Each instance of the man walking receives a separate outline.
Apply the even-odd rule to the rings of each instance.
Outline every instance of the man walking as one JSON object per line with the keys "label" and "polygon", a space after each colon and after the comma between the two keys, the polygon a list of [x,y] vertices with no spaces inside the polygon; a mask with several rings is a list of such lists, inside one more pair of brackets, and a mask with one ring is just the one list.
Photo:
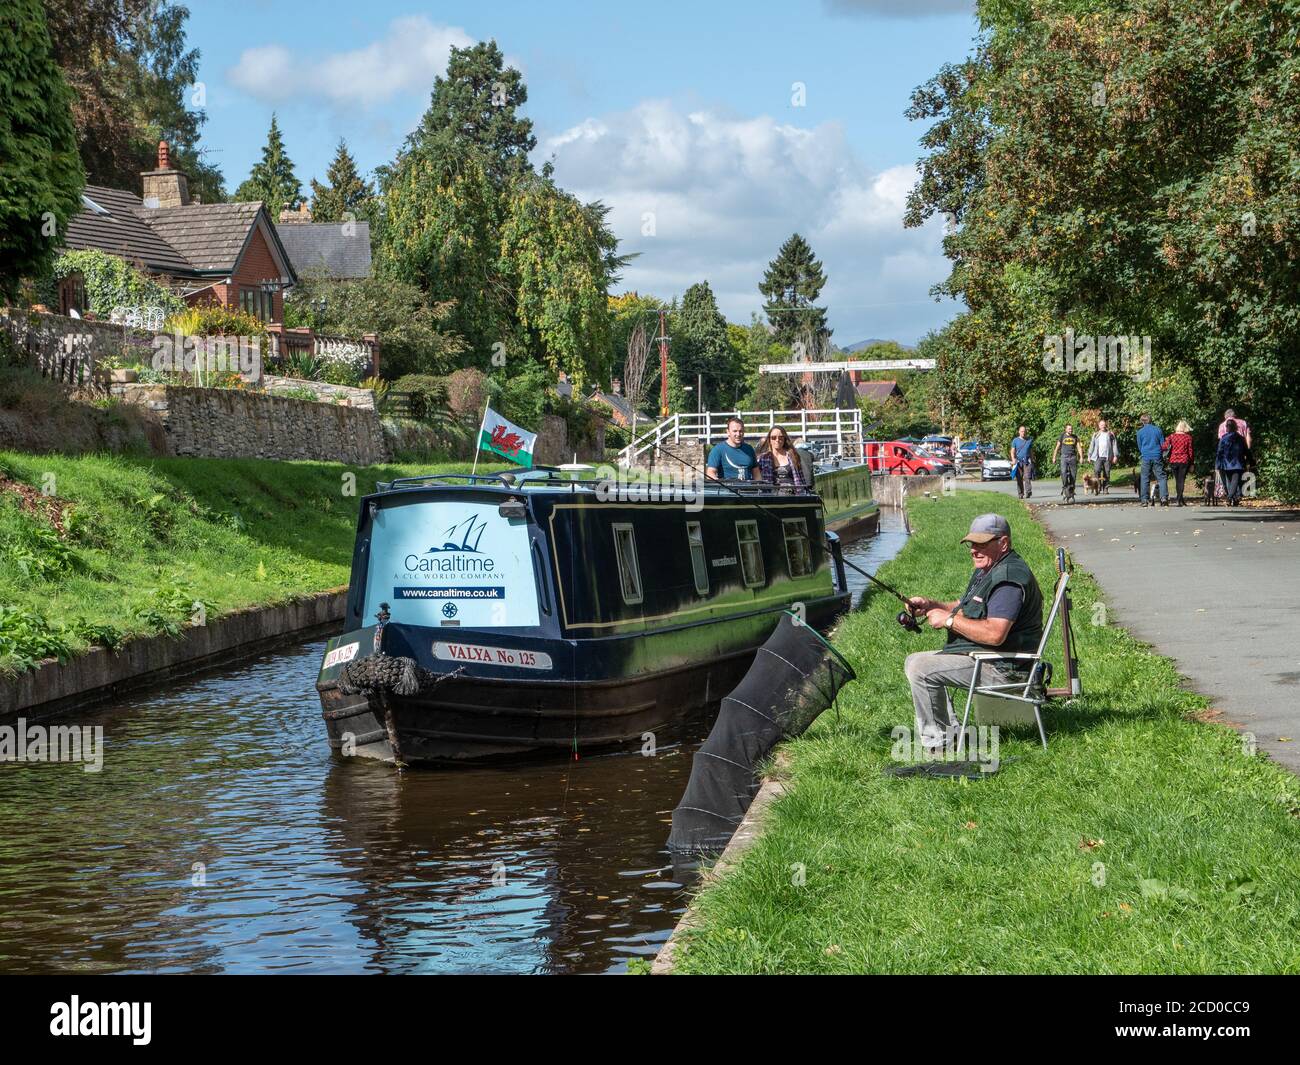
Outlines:
{"label": "man walking", "polygon": [[1072,424],[1067,423],[1053,450],[1052,461],[1056,462],[1059,453],[1062,488],[1062,493],[1067,502],[1073,502],[1078,466],[1083,456],[1081,441],[1074,432]]}
{"label": "man walking", "polygon": [[1162,451],[1164,443],[1164,434],[1147,413],[1143,413],[1140,418],[1141,425],[1137,433],[1137,440],[1140,464],[1140,490],[1141,506],[1145,507],[1151,505],[1149,491],[1150,477],[1154,475],[1158,484],[1161,506],[1168,507],[1168,487],[1162,459]]}
{"label": "man walking", "polygon": [[1012,440],[1011,450],[1019,499],[1032,497],[1032,450],[1034,438],[1028,436],[1026,427],[1022,425],[1018,430],[1017,436]]}
{"label": "man walking", "polygon": [[1113,466],[1118,460],[1118,452],[1115,434],[1109,431],[1107,420],[1099,420],[1097,431],[1092,436],[1087,457],[1093,464],[1093,472],[1100,485],[1100,491],[1108,494],[1110,472]]}

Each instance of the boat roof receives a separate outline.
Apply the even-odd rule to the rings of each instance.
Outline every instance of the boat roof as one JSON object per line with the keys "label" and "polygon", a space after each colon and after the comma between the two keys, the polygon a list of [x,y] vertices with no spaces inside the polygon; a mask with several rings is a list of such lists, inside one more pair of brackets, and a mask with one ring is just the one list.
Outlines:
{"label": "boat roof", "polygon": [[[463,488],[492,489],[511,492],[596,492],[600,485],[611,480],[610,468],[568,467],[538,467],[480,475],[476,474],[448,473],[399,478],[377,484],[377,494],[381,495],[433,488]],[[702,486],[705,497],[741,494],[747,496],[788,495],[767,482],[705,479]],[[661,485],[667,488],[682,481],[644,471],[630,471],[621,467],[615,474],[624,490],[634,493],[649,492]]]}

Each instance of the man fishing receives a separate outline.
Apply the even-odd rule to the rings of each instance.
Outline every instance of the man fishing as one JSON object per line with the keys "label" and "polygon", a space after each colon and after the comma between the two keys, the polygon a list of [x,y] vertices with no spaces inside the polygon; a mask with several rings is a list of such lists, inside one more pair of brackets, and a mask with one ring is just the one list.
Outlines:
{"label": "man fishing", "polygon": [[[939,651],[911,653],[905,661],[905,671],[912,690],[917,731],[927,756],[942,755],[957,727],[945,690],[950,686],[969,687],[975,666],[971,652],[997,650],[1013,653],[1036,651],[1042,635],[1042,596],[1036,580],[1027,563],[1012,549],[1010,526],[1004,517],[991,513],[976,516],[962,542],[968,545],[974,569],[964,594],[958,601],[942,602],[917,595],[907,600],[914,613],[922,613],[931,628],[947,630],[947,644]],[[980,677],[991,683],[1011,683],[1015,678],[997,663],[985,662]]]}

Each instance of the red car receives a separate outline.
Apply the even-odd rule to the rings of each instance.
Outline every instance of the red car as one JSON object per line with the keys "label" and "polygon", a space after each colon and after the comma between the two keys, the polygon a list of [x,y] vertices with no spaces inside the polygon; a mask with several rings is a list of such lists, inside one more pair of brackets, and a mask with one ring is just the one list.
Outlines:
{"label": "red car", "polygon": [[899,441],[882,442],[872,441],[865,444],[866,460],[873,473],[886,473],[900,475],[940,475],[954,470],[953,464],[945,459],[917,452],[910,444]]}

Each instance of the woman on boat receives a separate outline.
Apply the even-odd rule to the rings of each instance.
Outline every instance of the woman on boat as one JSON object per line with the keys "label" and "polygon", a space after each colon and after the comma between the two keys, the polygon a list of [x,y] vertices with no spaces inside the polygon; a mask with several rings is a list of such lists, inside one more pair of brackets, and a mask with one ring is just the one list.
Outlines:
{"label": "woman on boat", "polygon": [[779,489],[793,492],[805,490],[806,486],[799,454],[795,450],[785,429],[779,426],[772,426],[768,431],[758,453],[759,480],[775,485]]}

